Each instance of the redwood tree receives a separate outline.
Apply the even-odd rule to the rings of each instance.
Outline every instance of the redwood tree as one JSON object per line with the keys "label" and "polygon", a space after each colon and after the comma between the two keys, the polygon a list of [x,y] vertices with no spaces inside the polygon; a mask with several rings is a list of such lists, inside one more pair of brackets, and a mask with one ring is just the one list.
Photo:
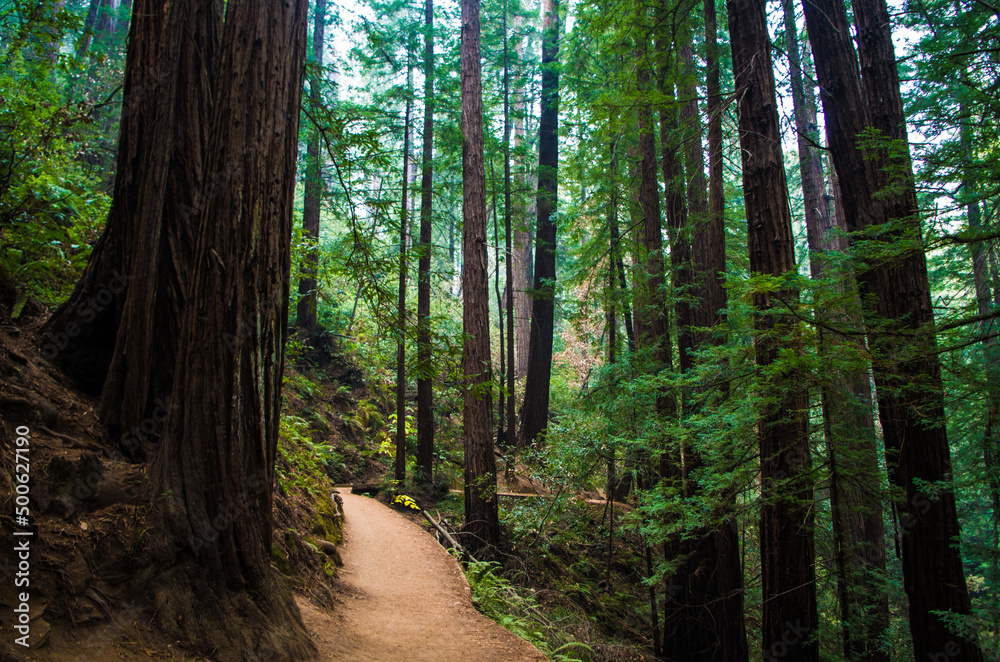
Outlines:
{"label": "redwood tree", "polygon": [[489,556],[500,539],[495,460],[493,450],[488,288],[488,261],[486,235],[485,175],[480,50],[479,0],[461,0],[461,39],[463,170],[463,262],[462,281],[463,303],[463,355],[464,395],[463,418],[465,461],[464,478],[466,547],[474,554]]}
{"label": "redwood tree", "polygon": [[[888,660],[888,652],[881,648],[888,621],[888,598],[881,581],[885,568],[885,544],[879,483],[871,478],[880,475],[868,365],[863,361],[839,369],[820,385],[825,438],[829,460],[832,521],[844,657],[876,662]],[[817,349],[822,361],[864,353],[864,339],[852,334],[862,327],[857,284],[851,269],[835,270],[827,252],[846,249],[845,227],[836,226],[825,194],[822,158],[819,153],[815,98],[812,83],[806,83],[799,46],[794,0],[784,0],[783,6],[793,104],[812,279],[818,283],[825,276],[835,281],[818,287],[815,315],[824,321],[817,334]],[[829,327],[845,329],[843,336]]]}
{"label": "redwood tree", "polygon": [[206,172],[215,174],[211,195],[205,193],[203,214],[213,222],[201,225],[189,279],[189,299],[183,312],[172,400],[177,404],[150,468],[149,495],[153,498],[151,552],[157,572],[150,586],[157,622],[168,633],[224,660],[269,656],[279,659],[302,659],[315,654],[286,584],[276,576],[271,565],[271,516],[288,310],[291,232],[307,2],[272,3],[261,0],[229,0],[221,51],[202,162]]}
{"label": "redwood tree", "polygon": [[534,440],[547,426],[554,327],[554,306],[556,271],[556,225],[554,216],[557,202],[559,75],[558,63],[559,33],[558,0],[542,0],[542,49],[541,114],[539,126],[539,161],[533,292],[532,297],[531,328],[522,420],[517,443],[522,447]]}
{"label": "redwood tree", "polygon": [[[891,41],[871,31],[888,30],[888,13],[871,3],[853,6],[859,21],[862,66],[869,81],[861,81],[843,1],[813,0],[805,4],[805,16],[822,95],[827,134],[840,185],[844,214],[855,255],[862,295],[872,303],[863,309],[868,332],[890,481],[900,492],[896,505],[900,528],[904,585],[909,601],[910,626],[916,659],[929,659],[946,651],[951,661],[979,662],[983,656],[975,642],[959,642],[936,612],[970,613],[970,601],[958,546],[960,532],[951,480],[951,460],[944,420],[944,403],[940,361],[936,350],[933,310],[908,149]],[[859,143],[870,126],[903,147],[886,147],[884,140]]]}
{"label": "redwood tree", "polygon": [[432,240],[433,166],[434,64],[433,0],[425,0],[424,117],[421,186],[421,200],[418,256],[417,359],[417,451],[415,468],[416,478],[422,481],[431,481],[433,468],[434,431],[433,424],[433,376],[430,320],[430,275]]}
{"label": "redwood tree", "polygon": [[[320,131],[315,126],[308,136],[306,157],[302,224],[304,238],[311,243],[304,260],[303,273],[298,286],[299,298],[296,311],[296,323],[299,329],[309,335],[315,334],[317,325],[317,276],[321,202],[323,191],[320,152]],[[310,101],[314,109],[322,102],[319,91],[323,61],[326,15],[326,0],[316,0],[314,9],[313,48],[312,64],[315,68],[310,81]]]}
{"label": "redwood tree", "polygon": [[[790,662],[818,662],[817,628],[818,624],[814,564],[813,497],[809,469],[809,439],[806,413],[808,406],[801,378],[792,367],[774,366],[781,352],[799,352],[795,318],[784,306],[794,306],[798,295],[790,286],[755,293],[756,362],[768,375],[762,388],[761,416],[758,425],[761,465],[761,500],[760,549],[762,569],[763,611],[761,624],[763,653]],[[728,0],[728,6],[734,76],[739,100],[738,113],[744,195],[747,217],[749,259],[751,272],[778,278],[795,271],[794,242],[782,154],[773,69],[764,0]]]}
{"label": "redwood tree", "polygon": [[160,403],[169,403],[196,234],[201,224],[206,203],[204,153],[209,132],[210,82],[217,68],[222,18],[222,4],[139,0],[134,4],[128,44],[114,195],[105,227],[85,271],[69,299],[50,318],[43,329],[43,352],[89,393],[102,394],[98,413],[120,450],[133,459],[140,459],[162,428],[142,430],[142,424]]}

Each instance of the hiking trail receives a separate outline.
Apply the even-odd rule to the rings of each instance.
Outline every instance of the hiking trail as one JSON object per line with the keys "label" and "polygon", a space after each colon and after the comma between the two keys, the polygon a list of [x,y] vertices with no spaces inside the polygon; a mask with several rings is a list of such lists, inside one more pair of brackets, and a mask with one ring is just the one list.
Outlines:
{"label": "hiking trail", "polygon": [[536,648],[480,613],[472,606],[470,589],[456,560],[423,529],[372,498],[350,494],[345,490],[341,493],[344,509],[344,543],[339,550],[344,562],[340,575],[344,587],[342,602],[332,614],[319,610],[303,597],[296,597],[305,624],[319,651],[319,660],[345,662],[523,662],[546,659]]}

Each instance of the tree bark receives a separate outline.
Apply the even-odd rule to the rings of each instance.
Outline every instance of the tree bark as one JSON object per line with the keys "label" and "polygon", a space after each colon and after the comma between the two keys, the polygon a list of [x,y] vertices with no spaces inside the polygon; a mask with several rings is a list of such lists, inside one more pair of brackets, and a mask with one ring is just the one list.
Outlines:
{"label": "tree bark", "polygon": [[[873,481],[879,472],[869,372],[867,368],[847,367],[836,371],[836,376],[820,386],[825,437],[829,459],[833,524],[843,646],[846,659],[888,662],[888,654],[881,645],[888,625],[888,597],[880,582],[885,570],[885,544],[879,481]],[[784,0],[783,7],[798,148],[812,280],[819,282],[825,277],[838,278],[831,295],[821,297],[826,288],[820,289],[814,314],[828,325],[855,331],[863,328],[856,280],[850,270],[831,271],[827,251],[844,249],[846,228],[833,228],[830,210],[825,198],[822,158],[815,148],[819,143],[813,87],[804,83],[793,0]],[[845,355],[866,353],[863,340],[853,340],[820,327],[818,333],[818,350],[822,363],[831,362]]]}
{"label": "tree bark", "polygon": [[[904,587],[909,598],[910,625],[916,659],[927,659],[957,645],[959,650],[950,660],[979,662],[983,656],[975,642],[958,643],[934,610],[969,614],[970,603],[960,556],[953,541],[961,538],[953,490],[941,489],[940,482],[950,480],[951,462],[945,427],[941,375],[933,327],[934,319],[908,150],[887,156],[875,149],[866,154],[858,144],[866,127],[873,126],[887,138],[901,138],[905,147],[905,129],[886,13],[868,1],[853,5],[859,21],[863,66],[869,78],[864,84],[864,96],[852,47],[844,4],[836,0],[817,0],[805,4],[806,22],[815,59],[832,155],[839,179],[845,216],[859,264],[862,295],[875,303],[863,311],[868,330],[890,481],[906,496],[895,503],[901,522]],[[887,242],[897,242],[890,256],[885,256]],[[879,227],[878,237],[865,241],[874,227]],[[922,480],[935,485],[933,493],[926,492]]]}
{"label": "tree bark", "polygon": [[[780,352],[799,351],[800,344],[793,315],[781,312],[782,301],[794,306],[798,292],[785,287],[779,291],[758,293],[754,295],[757,365],[774,373],[761,385],[767,396],[758,425],[761,462],[761,513],[760,536],[763,593],[762,638],[763,654],[796,662],[818,662],[818,643],[815,638],[818,622],[814,573],[813,486],[809,474],[810,462],[806,395],[802,390],[803,380],[793,367],[775,368]],[[782,153],[769,38],[763,0],[729,0],[728,4],[734,74],[739,100],[738,112],[751,272],[778,277],[795,271],[793,235]]]}
{"label": "tree bark", "polygon": [[[719,508],[724,520],[719,526],[691,531],[681,547],[682,564],[671,580],[665,608],[664,647],[678,659],[747,662],[748,650],[744,623],[742,573],[735,524],[731,514],[736,507],[732,490],[724,490]],[[726,307],[726,295],[722,285],[722,274],[725,269],[725,240],[721,214],[717,215],[717,224],[711,220],[702,146],[702,128],[698,107],[697,75],[689,26],[684,24],[679,39],[680,73],[678,95],[681,105],[679,134],[675,137],[683,146],[687,204],[686,217],[679,217],[680,226],[671,230],[679,245],[671,253],[679,255],[679,274],[687,280],[681,293],[692,303],[677,311],[678,324],[683,326],[682,340],[692,350],[724,342],[725,338],[714,329],[723,319],[720,311]],[[690,477],[704,463],[698,448],[694,444],[683,447],[681,464],[684,493],[687,498],[698,497],[701,489]],[[682,353],[680,365],[685,372],[694,366],[693,354],[688,350]],[[687,398],[684,409],[685,416],[693,415],[698,404]],[[674,162],[669,168],[676,180],[678,167]],[[714,31],[714,2],[711,27]],[[670,130],[669,116],[665,127]],[[720,190],[718,204],[722,203]]]}
{"label": "tree bark", "polygon": [[150,425],[152,412],[170,400],[180,329],[196,233],[212,189],[202,190],[205,173],[202,157],[208,137],[207,116],[211,101],[208,80],[215,70],[222,16],[221,3],[196,4],[143,0],[135,3],[128,48],[114,196],[105,229],[95,247],[88,266],[69,299],[50,318],[43,329],[43,353],[88,392],[102,394],[98,412],[116,446],[131,459],[143,459],[149,443],[164,432],[160,424]]}
{"label": "tree bark", "polygon": [[434,67],[433,0],[425,0],[424,117],[421,192],[420,233],[418,252],[417,367],[417,451],[415,471],[418,481],[428,482],[432,481],[434,442],[433,403],[433,382],[434,370],[432,356],[430,318],[430,275],[432,243],[433,159]]}
{"label": "tree bark", "polygon": [[518,444],[522,448],[533,442],[547,426],[554,327],[554,309],[556,270],[556,226],[554,217],[557,201],[559,79],[558,60],[560,25],[558,11],[558,0],[542,0],[542,53],[541,116],[539,126],[539,162],[533,292],[528,367]]}
{"label": "tree bark", "polygon": [[405,407],[406,376],[405,361],[406,303],[408,220],[408,188],[410,172],[410,124],[413,100],[412,67],[408,52],[407,77],[408,94],[404,116],[404,138],[402,176],[402,189],[400,215],[400,232],[399,241],[400,261],[398,282],[397,329],[398,334],[396,360],[396,437],[394,479],[401,482],[405,479],[405,456],[406,440]]}
{"label": "tree bark", "polygon": [[[318,248],[320,225],[321,202],[324,188],[321,170],[320,147],[320,131],[315,126],[308,136],[303,208],[303,238],[311,244],[304,257],[303,274],[298,287],[299,298],[296,311],[296,324],[309,338],[317,331],[317,302]],[[326,0],[316,0],[314,8],[315,15],[313,33],[313,63],[315,72],[310,82],[310,102],[315,110],[321,103],[320,89],[324,47],[326,14]]]}
{"label": "tree bark", "polygon": [[492,438],[492,405],[488,297],[488,263],[486,235],[485,178],[480,61],[480,33],[479,0],[462,0],[461,66],[462,70],[463,200],[463,263],[462,280],[463,302],[463,354],[464,394],[463,420],[465,457],[464,483],[465,503],[464,540],[467,550],[479,559],[490,558],[500,539],[495,463]]}
{"label": "tree bark", "polygon": [[[512,227],[511,157],[510,153],[511,131],[510,106],[510,75],[509,40],[507,20],[509,8],[506,0],[503,7],[503,41],[504,59],[503,94],[504,136],[503,140],[504,162],[504,199],[505,245],[506,319],[506,399],[507,409],[506,414],[508,430],[506,443],[513,447],[516,433],[516,375],[515,336],[514,261]],[[508,460],[508,468],[513,469],[512,463]]]}
{"label": "tree bark", "polygon": [[[528,374],[528,352],[531,330],[531,311],[532,305],[529,289],[533,275],[532,262],[531,221],[522,193],[513,198],[514,247],[513,261],[515,266],[513,280],[515,323],[516,379],[522,379]],[[525,127],[526,91],[522,83],[515,90],[513,134],[513,146],[514,158],[517,159],[525,139]],[[516,41],[515,50],[518,64],[524,62],[525,41],[522,36]],[[516,178],[519,190],[527,188],[528,181],[523,164]],[[513,18],[513,29],[520,33],[525,18],[517,12]]]}
{"label": "tree bark", "polygon": [[165,568],[151,586],[158,624],[174,638],[227,661],[269,656],[283,660],[304,659],[316,655],[286,584],[278,579],[271,566],[271,515],[288,310],[291,236],[307,2],[270,3],[259,0],[229,0],[219,70],[211,89],[217,90],[207,127],[208,140],[203,162],[215,185],[204,197],[204,216],[213,220],[200,227],[182,323],[172,400],[176,404],[150,470],[149,495],[153,503],[154,568]]}

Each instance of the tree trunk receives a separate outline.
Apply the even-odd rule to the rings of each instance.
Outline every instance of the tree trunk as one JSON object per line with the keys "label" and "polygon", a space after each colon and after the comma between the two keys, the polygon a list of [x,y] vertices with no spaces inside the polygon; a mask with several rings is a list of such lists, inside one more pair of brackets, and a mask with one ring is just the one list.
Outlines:
{"label": "tree trunk", "polygon": [[434,59],[433,0],[425,0],[424,111],[420,227],[418,275],[417,346],[417,451],[415,471],[417,480],[428,483],[432,480],[434,441],[433,404],[433,389],[434,370],[432,356],[430,318],[430,277],[432,242],[433,144],[434,87]]}
{"label": "tree trunk", "polygon": [[410,172],[410,124],[413,100],[412,68],[408,52],[407,77],[408,94],[406,102],[404,118],[404,137],[399,241],[400,261],[398,282],[397,329],[398,334],[396,360],[396,427],[394,479],[401,482],[405,479],[405,458],[406,440],[405,407],[406,376],[405,363],[406,303],[408,220],[408,187]]}
{"label": "tree trunk", "polygon": [[[296,312],[297,327],[310,338],[317,331],[317,279],[321,202],[324,188],[321,171],[320,148],[320,130],[315,126],[308,137],[302,223],[303,227],[303,237],[310,245],[304,259],[303,274],[298,287],[299,299]],[[321,102],[320,89],[320,69],[323,64],[323,57],[326,15],[326,0],[315,0],[315,19],[313,33],[313,63],[316,68],[310,84],[310,102],[315,112]]]}
{"label": "tree trunk", "polygon": [[[878,461],[869,370],[849,366],[835,371],[837,376],[820,386],[826,443],[829,456],[831,495],[843,647],[846,659],[873,662],[888,662],[888,654],[881,646],[888,624],[888,597],[880,582],[885,570],[885,542],[882,515]],[[793,0],[784,0],[783,5],[793,101],[812,280],[819,282],[826,276],[839,279],[829,300],[819,299],[814,314],[828,325],[856,331],[862,328],[856,280],[849,270],[827,274],[831,266],[825,252],[845,249],[844,227],[833,231],[830,210],[824,195],[822,158],[813,146],[819,144],[813,88],[804,84]],[[838,335],[821,326],[818,333],[818,353],[825,364],[849,354],[865,355],[864,341]]]}
{"label": "tree trunk", "polygon": [[[721,507],[726,521],[714,528],[691,531],[681,548],[682,564],[671,580],[664,631],[664,647],[677,659],[747,662],[748,652],[742,605],[742,575],[736,531],[731,513],[736,502],[730,491],[723,491]],[[692,303],[677,311],[680,338],[692,349],[702,349],[706,345],[724,343],[724,336],[713,330],[722,320],[719,310],[726,308],[726,295],[722,285],[722,273],[725,269],[725,241],[721,213],[717,215],[717,223],[711,223],[697,100],[697,80],[690,30],[684,24],[680,38],[679,51],[681,68],[678,86],[681,105],[679,134],[672,139],[683,143],[687,188],[687,212],[670,231],[679,245],[671,253],[684,257],[677,264],[679,275],[686,280],[684,292]],[[697,448],[684,447],[682,457],[684,493],[687,498],[697,497],[701,489],[689,476],[704,464]],[[682,371],[694,367],[691,351],[683,351],[680,362]],[[676,185],[679,169],[674,161],[665,167]],[[696,402],[685,402],[685,415],[692,415]],[[667,117],[663,126],[670,131],[671,120]],[[664,142],[666,155],[669,138]]]}
{"label": "tree trunk", "polygon": [[203,152],[208,139],[207,116],[211,101],[208,80],[215,70],[222,16],[221,4],[166,3],[161,0],[141,0],[135,4],[128,49],[114,196],[105,228],[85,271],[69,299],[50,318],[43,329],[43,352],[89,393],[102,393],[98,412],[116,446],[131,459],[144,458],[148,442],[164,431],[149,415],[170,400],[179,338],[196,232],[215,189],[201,191],[204,179]]}
{"label": "tree trunk", "polygon": [[[509,39],[507,21],[509,7],[506,0],[503,7],[503,41],[504,59],[503,94],[504,136],[503,140],[504,162],[504,199],[505,245],[506,319],[506,393],[508,435],[507,440],[508,445],[513,446],[516,433],[516,395],[515,391],[516,379],[515,332],[514,265],[512,215],[511,168],[510,142],[511,136],[510,103],[510,82]],[[514,465],[508,459],[507,465],[511,471]]]}
{"label": "tree trunk", "polygon": [[464,481],[465,505],[464,543],[469,552],[479,559],[489,558],[500,540],[495,462],[492,439],[492,405],[488,297],[488,263],[486,235],[485,178],[480,61],[480,25],[478,0],[462,0],[461,64],[462,68],[463,200],[463,264],[462,279],[463,301],[463,351],[464,397],[463,417],[465,460]]}
{"label": "tree trunk", "polygon": [[[514,225],[513,256],[514,268],[513,287],[515,323],[516,379],[522,379],[528,374],[528,352],[531,330],[531,311],[532,305],[529,290],[533,274],[532,266],[531,217],[526,207],[522,193],[513,198],[512,221]],[[525,127],[526,91],[523,85],[519,85],[514,91],[515,101],[514,105],[513,142],[512,149],[516,160],[525,139]],[[516,42],[515,49],[518,64],[524,62],[525,39],[521,36]],[[513,19],[513,30],[520,35],[524,19],[520,13],[516,13]],[[528,181],[522,166],[516,180],[519,189],[527,188]]]}
{"label": "tree trunk", "polygon": [[[933,330],[933,312],[908,151],[887,158],[876,150],[866,155],[857,142],[867,126],[873,126],[888,138],[906,138],[898,85],[891,43],[878,30],[888,31],[888,14],[870,2],[855,3],[867,79],[863,98],[844,4],[836,0],[816,0],[805,5],[806,21],[816,63],[832,155],[839,178],[845,217],[859,261],[861,293],[875,304],[864,309],[891,482],[906,496],[895,504],[901,521],[904,586],[909,599],[910,626],[916,659],[929,659],[947,649],[950,659],[963,662],[979,662],[983,657],[976,643],[958,643],[934,610],[969,614],[970,603],[959,552],[954,541],[961,538],[953,490],[941,489],[940,482],[950,480],[951,462],[945,427],[940,364]],[[865,241],[872,228],[892,221],[888,233],[882,227],[876,239]],[[888,242],[902,242],[888,259],[884,253]],[[933,493],[925,492],[922,480],[935,485]],[[895,190],[878,196],[891,182]],[[872,262],[872,245],[880,255]]]}
{"label": "tree trunk", "polygon": [[219,70],[211,88],[217,91],[206,132],[205,171],[204,216],[213,220],[200,227],[182,323],[172,400],[176,405],[149,472],[154,568],[165,568],[151,584],[157,624],[174,638],[227,661],[271,656],[283,660],[303,659],[316,655],[287,586],[271,568],[271,516],[288,311],[291,236],[307,2],[271,3],[260,0],[229,0]]}
{"label": "tree trunk", "polygon": [[558,12],[558,0],[542,0],[542,53],[541,116],[539,126],[539,161],[534,273],[528,369],[526,379],[522,419],[518,443],[522,448],[532,442],[547,426],[554,326],[554,310],[556,267],[556,225],[553,216],[556,210],[557,198],[559,76],[558,56],[560,27]]}
{"label": "tree trunk", "polygon": [[[758,423],[761,463],[761,510],[760,541],[763,591],[762,642],[764,654],[790,662],[817,662],[818,656],[817,628],[818,624],[814,569],[813,486],[809,474],[810,461],[806,395],[801,388],[804,381],[791,366],[775,370],[780,351],[798,352],[800,344],[793,315],[779,312],[783,304],[794,305],[799,293],[785,289],[754,295],[757,363],[762,369],[775,372],[761,385],[769,397]],[[728,0],[734,74],[739,101],[738,109],[744,192],[747,215],[750,268],[753,273],[779,276],[795,271],[794,242],[781,147],[770,44],[763,0]]]}

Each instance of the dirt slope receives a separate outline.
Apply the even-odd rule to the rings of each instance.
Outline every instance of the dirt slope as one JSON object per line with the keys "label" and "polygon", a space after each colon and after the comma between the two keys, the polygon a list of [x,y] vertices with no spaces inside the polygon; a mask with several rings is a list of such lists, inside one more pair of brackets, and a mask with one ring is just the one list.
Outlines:
{"label": "dirt slope", "polygon": [[343,493],[345,516],[345,543],[340,549],[344,564],[341,575],[346,588],[343,603],[332,616],[320,611],[301,598],[299,604],[305,624],[319,649],[321,660],[352,662],[514,662],[546,659],[534,647],[476,611],[472,605],[469,587],[456,561],[423,529],[371,498]]}

